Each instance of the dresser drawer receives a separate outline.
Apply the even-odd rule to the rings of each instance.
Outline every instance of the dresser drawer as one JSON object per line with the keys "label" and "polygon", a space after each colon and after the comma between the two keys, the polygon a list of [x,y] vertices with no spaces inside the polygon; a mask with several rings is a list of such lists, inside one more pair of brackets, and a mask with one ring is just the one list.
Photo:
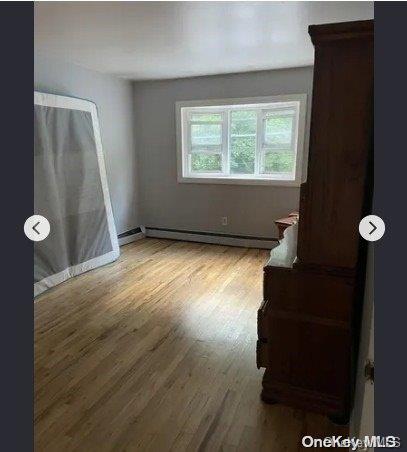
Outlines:
{"label": "dresser drawer", "polygon": [[353,278],[345,278],[314,272],[314,273],[298,271],[294,269],[284,269],[273,267],[266,267],[264,277],[264,299],[273,301],[273,309],[295,312],[299,314],[322,317],[328,319],[350,322],[351,316],[351,308],[354,297],[355,283]]}
{"label": "dresser drawer", "polygon": [[260,348],[259,356],[264,359],[273,381],[282,382],[293,387],[301,388],[308,391],[315,391],[322,394],[329,394],[334,397],[339,397],[346,393],[349,386],[351,342],[351,335],[350,330],[333,325],[276,317],[272,315],[270,319],[270,323],[273,330],[273,338],[277,338],[266,344],[267,357],[263,357],[264,350]]}

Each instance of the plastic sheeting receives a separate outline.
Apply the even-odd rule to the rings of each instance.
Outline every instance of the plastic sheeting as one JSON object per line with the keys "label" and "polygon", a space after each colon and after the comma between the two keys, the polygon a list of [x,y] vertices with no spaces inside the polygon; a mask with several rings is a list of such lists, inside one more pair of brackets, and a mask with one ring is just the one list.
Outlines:
{"label": "plastic sheeting", "polygon": [[109,195],[96,108],[95,104],[86,100],[34,92],[34,201],[35,213],[46,217],[50,223],[51,228],[49,236],[43,241],[34,243],[34,297],[53,286],[62,282],[69,278],[117,259],[119,255],[119,248]]}

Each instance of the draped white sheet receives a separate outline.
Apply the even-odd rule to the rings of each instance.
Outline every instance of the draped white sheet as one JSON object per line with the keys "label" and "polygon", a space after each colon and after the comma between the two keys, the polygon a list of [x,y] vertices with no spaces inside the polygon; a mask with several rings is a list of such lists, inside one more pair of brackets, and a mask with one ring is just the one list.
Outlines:
{"label": "draped white sheet", "polygon": [[116,260],[120,254],[116,230],[113,217],[108,188],[96,106],[90,101],[68,97],[34,92],[34,212],[47,218],[51,226],[50,234],[44,241],[34,243],[34,297],[53,286],[62,282],[71,277]]}

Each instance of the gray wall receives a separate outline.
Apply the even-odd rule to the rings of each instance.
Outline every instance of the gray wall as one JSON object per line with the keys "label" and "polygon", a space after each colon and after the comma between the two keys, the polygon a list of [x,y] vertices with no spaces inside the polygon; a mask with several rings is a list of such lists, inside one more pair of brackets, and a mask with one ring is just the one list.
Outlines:
{"label": "gray wall", "polygon": [[[299,188],[285,187],[205,184],[186,184],[177,182],[175,110],[175,102],[185,100],[231,98],[303,93],[308,93],[308,108],[305,146],[308,150],[309,117],[312,83],[312,67],[290,69],[159,81],[134,82],[135,116],[140,187],[141,223],[145,226],[215,232],[222,232],[257,236],[276,237],[277,231],[273,222],[277,218],[285,215],[299,206]],[[221,216],[229,216],[229,226],[221,226],[220,220]]]}
{"label": "gray wall", "polygon": [[97,104],[101,129],[101,134],[105,158],[108,181],[114,216],[118,234],[139,226],[136,157],[134,137],[133,106],[133,88],[131,82],[95,72],[64,62],[44,58],[36,53],[35,57],[34,90],[50,93],[73,96],[90,100]]}

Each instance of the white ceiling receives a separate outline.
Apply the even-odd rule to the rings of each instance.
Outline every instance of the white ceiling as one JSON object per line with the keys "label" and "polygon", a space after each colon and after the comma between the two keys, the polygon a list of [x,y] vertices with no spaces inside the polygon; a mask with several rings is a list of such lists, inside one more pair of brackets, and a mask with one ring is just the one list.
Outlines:
{"label": "white ceiling", "polygon": [[156,79],[239,72],[300,66],[313,64],[313,49],[306,28],[311,24],[339,22],[373,18],[373,2],[247,2],[35,2],[35,50],[45,56],[66,60],[91,69],[131,79]]}

